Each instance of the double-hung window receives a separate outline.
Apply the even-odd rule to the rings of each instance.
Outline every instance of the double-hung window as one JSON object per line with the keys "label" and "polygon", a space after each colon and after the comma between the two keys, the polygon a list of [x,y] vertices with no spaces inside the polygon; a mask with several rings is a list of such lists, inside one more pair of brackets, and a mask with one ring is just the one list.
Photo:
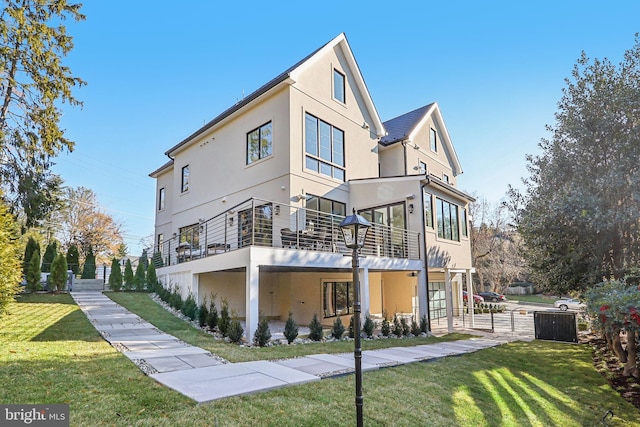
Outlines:
{"label": "double-hung window", "polygon": [[437,152],[437,134],[435,129],[431,128],[430,129],[430,147],[431,151],[436,152]]}
{"label": "double-hung window", "polygon": [[182,167],[181,182],[181,192],[184,193],[188,191],[189,189],[189,178],[190,174],[189,169],[189,165],[185,165],[187,166]]}
{"label": "double-hung window", "polygon": [[158,210],[160,211],[164,210],[165,206],[165,189],[164,187],[159,189],[158,200]]}
{"label": "double-hung window", "polygon": [[458,206],[454,204],[439,198],[436,198],[436,211],[438,226],[438,237],[449,240],[459,241],[459,229]]}
{"label": "double-hung window", "polygon": [[340,181],[345,181],[344,148],[344,131],[341,130],[327,123],[306,112],[305,123],[305,151],[306,155],[305,162],[306,168]]}
{"label": "double-hung window", "polygon": [[256,161],[272,155],[272,123],[269,122],[247,133],[247,153],[246,164],[248,165]]}
{"label": "double-hung window", "polygon": [[345,77],[342,73],[335,69],[334,68],[333,79],[333,98],[338,101],[344,104],[345,102]]}

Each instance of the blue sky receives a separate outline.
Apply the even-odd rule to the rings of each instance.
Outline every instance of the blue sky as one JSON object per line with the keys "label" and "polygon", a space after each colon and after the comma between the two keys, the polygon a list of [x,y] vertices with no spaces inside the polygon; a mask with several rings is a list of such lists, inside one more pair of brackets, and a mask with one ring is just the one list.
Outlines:
{"label": "blue sky", "polygon": [[134,256],[141,252],[140,239],[153,234],[155,184],[148,174],[167,161],[163,153],[231,105],[342,32],[346,34],[377,109],[383,121],[437,100],[464,171],[457,181],[460,188],[496,203],[504,197],[508,184],[518,186],[526,174],[525,154],[537,154],[539,139],[546,136],[545,125],[552,124],[565,79],[583,50],[591,57],[608,58],[617,63],[634,42],[634,34],[640,30],[640,2],[632,0],[603,3],[594,1],[480,2],[462,1],[436,2],[416,1],[394,2],[325,1],[320,3],[292,2],[256,2],[85,0],[83,10],[88,19],[80,23],[67,22],[67,30],[74,38],[75,49],[64,60],[74,73],[89,83],[74,94],[85,103],[83,108],[66,109],[62,122],[68,137],[76,142],[74,153],[59,155],[55,169],[70,187],[85,186],[94,191],[105,210],[124,224],[125,242]]}

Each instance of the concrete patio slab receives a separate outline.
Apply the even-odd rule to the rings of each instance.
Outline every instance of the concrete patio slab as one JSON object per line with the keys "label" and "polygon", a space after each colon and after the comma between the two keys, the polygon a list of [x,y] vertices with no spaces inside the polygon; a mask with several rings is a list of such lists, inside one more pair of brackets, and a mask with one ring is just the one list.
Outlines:
{"label": "concrete patio slab", "polygon": [[200,368],[225,364],[225,362],[218,358],[214,357],[209,354],[189,354],[187,355],[175,356],[189,365],[193,368]]}
{"label": "concrete patio slab", "polygon": [[[384,367],[388,367],[400,365],[401,363],[395,360],[389,358],[381,357],[379,355],[375,355],[370,351],[365,351],[362,355],[362,363],[366,363],[370,365],[374,365],[380,368]],[[355,365],[354,356],[352,353],[343,353],[336,355],[350,362]]]}
{"label": "concrete patio slab", "polygon": [[[355,369],[355,360],[353,359],[349,361],[334,354],[318,354],[314,355],[307,356],[307,357],[327,363],[339,366],[345,368],[350,368]],[[366,371],[378,369],[377,365],[368,364],[361,360],[361,366],[363,371]]]}
{"label": "concrete patio slab", "polygon": [[371,350],[371,353],[375,356],[388,359],[393,360],[400,364],[412,363],[417,361],[413,355],[409,355],[405,353],[392,349],[381,349],[379,350]]}
{"label": "concrete patio slab", "polygon": [[157,371],[160,373],[191,369],[194,367],[175,356],[170,356],[168,357],[152,357],[144,359],[143,360]]}
{"label": "concrete patio slab", "polygon": [[179,356],[191,354],[200,354],[209,353],[208,351],[194,346],[185,346],[187,347],[173,348],[152,350],[132,351],[122,353],[130,359],[145,359],[156,357],[160,357]]}

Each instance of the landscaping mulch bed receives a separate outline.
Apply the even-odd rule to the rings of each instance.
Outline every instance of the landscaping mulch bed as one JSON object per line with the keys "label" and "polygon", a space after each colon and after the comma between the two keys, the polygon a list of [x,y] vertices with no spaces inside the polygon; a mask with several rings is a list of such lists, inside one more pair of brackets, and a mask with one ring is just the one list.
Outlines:
{"label": "landscaping mulch bed", "polygon": [[587,343],[592,347],[593,351],[594,366],[607,380],[612,387],[619,392],[622,397],[640,410],[640,381],[636,378],[623,376],[623,365],[618,359],[614,352],[607,347],[605,340],[592,334],[581,336],[581,342]]}

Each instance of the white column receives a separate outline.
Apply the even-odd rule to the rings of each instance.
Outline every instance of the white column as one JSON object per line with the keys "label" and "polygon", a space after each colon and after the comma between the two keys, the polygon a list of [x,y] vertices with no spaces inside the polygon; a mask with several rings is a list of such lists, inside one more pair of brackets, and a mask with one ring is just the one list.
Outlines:
{"label": "white column", "polygon": [[192,277],[191,289],[191,293],[193,296],[195,300],[198,305],[200,304],[199,297],[199,274],[193,274]]}
{"label": "white column", "polygon": [[466,281],[468,296],[467,306],[469,307],[470,321],[471,327],[473,328],[475,327],[474,308],[473,298],[474,292],[471,275],[470,269],[466,269]]}
{"label": "white column", "polygon": [[364,318],[368,315],[370,315],[370,295],[369,272],[368,267],[364,267],[359,269],[359,278],[361,301],[361,311],[362,309],[361,318],[362,324],[364,324]]}
{"label": "white column", "polygon": [[445,268],[444,277],[445,275],[445,297],[447,308],[447,324],[449,333],[453,333],[453,308],[452,287],[452,283],[450,273],[448,268]]}
{"label": "white column", "polygon": [[245,338],[247,342],[251,342],[256,331],[259,320],[259,268],[255,261],[251,259],[246,267],[246,293],[245,297],[246,301],[245,330]]}
{"label": "white column", "polygon": [[419,271],[418,276],[418,297],[419,315],[420,319],[417,319],[418,323],[423,316],[427,317],[428,305],[428,298],[426,278],[427,278],[426,270],[424,268]]}

